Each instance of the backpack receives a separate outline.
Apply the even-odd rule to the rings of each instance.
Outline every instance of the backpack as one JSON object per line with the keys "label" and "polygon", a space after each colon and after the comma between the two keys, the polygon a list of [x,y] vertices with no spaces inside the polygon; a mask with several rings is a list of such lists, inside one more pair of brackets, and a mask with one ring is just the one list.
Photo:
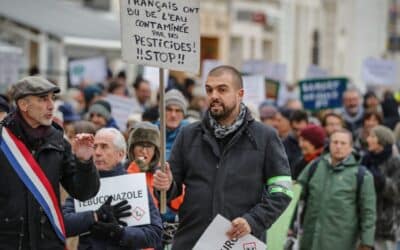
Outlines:
{"label": "backpack", "polygon": [[[363,183],[365,172],[366,174],[367,169],[365,166],[361,165],[358,168],[357,174],[356,175],[357,181],[356,194],[356,198],[357,202],[358,202],[361,190],[360,192],[360,190]],[[315,172],[317,167],[320,160],[318,157],[317,159],[312,162],[308,172],[306,186],[304,192],[304,201],[307,201],[308,197],[308,185],[312,178]]]}
{"label": "backpack", "polygon": [[[311,180],[315,172],[317,167],[320,160],[320,158],[318,158],[312,162],[308,172],[306,185],[304,187],[304,194],[303,198],[304,202],[304,206],[300,216],[300,221],[302,225],[303,221],[306,209],[306,206],[308,198],[308,191],[309,193],[308,187],[309,183]],[[362,165],[360,165],[357,172],[356,177],[357,184],[356,189],[356,199],[358,214],[360,214],[360,210],[359,212],[360,207],[359,202],[361,189],[364,179],[365,172],[368,171],[366,167]]]}

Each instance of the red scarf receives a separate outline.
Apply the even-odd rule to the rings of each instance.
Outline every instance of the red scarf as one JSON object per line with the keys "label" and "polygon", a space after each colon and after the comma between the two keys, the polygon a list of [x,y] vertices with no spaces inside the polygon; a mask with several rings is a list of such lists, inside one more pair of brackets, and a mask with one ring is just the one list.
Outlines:
{"label": "red scarf", "polygon": [[317,150],[312,153],[304,155],[304,160],[308,163],[315,159],[316,158],[320,156],[323,151],[324,148],[322,147],[323,148],[315,149]]}

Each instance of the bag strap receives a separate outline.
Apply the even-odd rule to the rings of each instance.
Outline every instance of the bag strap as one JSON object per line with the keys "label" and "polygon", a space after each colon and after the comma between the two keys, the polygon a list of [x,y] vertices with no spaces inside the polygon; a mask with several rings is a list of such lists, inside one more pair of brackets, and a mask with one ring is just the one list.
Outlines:
{"label": "bag strap", "polygon": [[307,174],[307,179],[304,192],[303,198],[306,203],[308,198],[309,192],[309,184],[311,180],[315,173],[317,167],[320,160],[319,156],[318,158],[314,160],[311,164]]}

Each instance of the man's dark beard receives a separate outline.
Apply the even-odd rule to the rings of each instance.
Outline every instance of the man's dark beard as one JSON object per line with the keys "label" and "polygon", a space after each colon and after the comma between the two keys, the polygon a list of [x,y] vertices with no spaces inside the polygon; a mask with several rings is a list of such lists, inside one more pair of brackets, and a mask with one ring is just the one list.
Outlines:
{"label": "man's dark beard", "polygon": [[235,107],[227,108],[226,106],[222,105],[222,111],[214,112],[212,112],[212,108],[210,106],[209,110],[211,115],[216,121],[220,121],[225,119],[230,116],[235,109]]}

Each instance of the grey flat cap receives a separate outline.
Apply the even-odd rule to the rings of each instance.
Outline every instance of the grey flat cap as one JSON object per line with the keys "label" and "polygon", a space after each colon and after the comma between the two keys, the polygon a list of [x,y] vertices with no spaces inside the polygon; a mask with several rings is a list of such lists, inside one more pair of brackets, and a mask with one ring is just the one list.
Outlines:
{"label": "grey flat cap", "polygon": [[30,76],[24,78],[19,81],[13,86],[11,94],[13,99],[16,101],[19,99],[29,95],[40,96],[50,93],[50,92],[55,93],[59,93],[60,91],[59,87],[53,84],[47,80],[42,77],[36,76]]}

